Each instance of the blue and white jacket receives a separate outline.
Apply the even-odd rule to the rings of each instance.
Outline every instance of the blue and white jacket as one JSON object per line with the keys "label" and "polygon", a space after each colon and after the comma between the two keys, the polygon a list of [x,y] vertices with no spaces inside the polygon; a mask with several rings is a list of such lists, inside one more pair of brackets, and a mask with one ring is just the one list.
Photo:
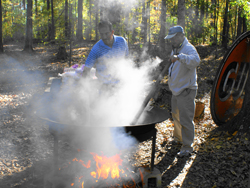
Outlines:
{"label": "blue and white jacket", "polygon": [[102,39],[97,42],[93,47],[91,50],[85,63],[85,66],[89,68],[96,67],[96,75],[102,82],[107,84],[112,83],[117,83],[118,81],[113,78],[112,77],[109,73],[108,70],[108,66],[112,66],[112,62],[113,63],[117,62],[117,60],[126,58],[129,54],[128,46],[126,41],[123,37],[114,35],[114,42],[112,46],[112,47],[105,45]]}

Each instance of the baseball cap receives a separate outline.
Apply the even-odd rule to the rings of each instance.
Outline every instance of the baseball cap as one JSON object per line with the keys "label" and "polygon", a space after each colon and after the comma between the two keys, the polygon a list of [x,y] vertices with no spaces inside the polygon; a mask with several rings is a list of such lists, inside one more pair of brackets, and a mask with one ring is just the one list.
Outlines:
{"label": "baseball cap", "polygon": [[169,39],[173,37],[178,33],[184,33],[184,31],[182,27],[180,26],[174,26],[170,28],[168,34],[164,39]]}

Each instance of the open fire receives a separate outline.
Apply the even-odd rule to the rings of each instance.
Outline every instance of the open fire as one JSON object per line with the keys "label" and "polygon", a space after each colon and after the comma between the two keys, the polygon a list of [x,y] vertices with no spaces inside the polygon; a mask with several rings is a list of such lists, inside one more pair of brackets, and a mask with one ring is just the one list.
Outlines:
{"label": "open fire", "polygon": [[121,159],[121,154],[117,154],[109,157],[104,155],[103,152],[101,155],[95,154],[97,153],[90,152],[90,159],[84,160],[75,158],[67,165],[59,169],[60,171],[69,169],[71,166],[75,170],[74,174],[75,174],[74,178],[70,184],[71,187],[84,188],[106,187],[113,188],[135,188],[139,187],[138,184],[143,178],[141,173],[140,168],[137,173],[130,169],[133,167],[129,167],[125,163],[123,159]]}

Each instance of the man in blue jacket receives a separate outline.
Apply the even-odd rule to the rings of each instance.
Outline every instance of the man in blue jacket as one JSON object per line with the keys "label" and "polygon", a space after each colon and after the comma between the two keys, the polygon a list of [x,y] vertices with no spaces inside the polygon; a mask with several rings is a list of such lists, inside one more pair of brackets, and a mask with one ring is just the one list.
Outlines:
{"label": "man in blue jacket", "polygon": [[103,84],[115,84],[119,82],[119,80],[118,80],[111,75],[108,68],[112,67],[112,63],[117,63],[119,60],[127,58],[129,54],[128,46],[126,41],[123,37],[114,35],[114,31],[112,27],[112,24],[108,21],[101,21],[98,26],[99,31],[101,39],[95,44],[91,50],[85,63],[83,74],[83,76],[86,76],[90,71],[91,67],[96,67],[96,75],[99,81]]}
{"label": "man in blue jacket", "polygon": [[169,40],[172,46],[172,50],[170,59],[172,63],[169,68],[169,77],[168,81],[169,87],[172,92],[171,107],[172,105],[172,117],[174,121],[174,143],[182,143],[181,151],[177,154],[181,157],[185,156],[189,156],[193,151],[192,145],[194,140],[194,124],[193,120],[195,111],[195,99],[197,92],[198,87],[197,80],[197,72],[196,68],[200,62],[200,58],[195,47],[189,42],[185,36],[184,29],[180,26],[174,26],[169,29],[169,32],[165,39]]}

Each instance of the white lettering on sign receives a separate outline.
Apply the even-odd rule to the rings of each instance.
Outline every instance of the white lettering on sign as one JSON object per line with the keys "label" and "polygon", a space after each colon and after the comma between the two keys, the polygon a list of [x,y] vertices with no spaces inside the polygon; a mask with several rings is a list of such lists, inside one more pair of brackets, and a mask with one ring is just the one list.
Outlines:
{"label": "white lettering on sign", "polygon": [[[233,63],[229,64],[224,73],[222,77],[218,93],[221,101],[225,101],[232,95],[234,100],[237,100],[242,94],[244,90],[246,82],[248,77],[249,71],[249,63],[245,62],[241,62],[239,67],[239,63],[237,62],[231,62]],[[231,74],[232,74],[234,73],[237,75],[236,78],[230,78]]]}

